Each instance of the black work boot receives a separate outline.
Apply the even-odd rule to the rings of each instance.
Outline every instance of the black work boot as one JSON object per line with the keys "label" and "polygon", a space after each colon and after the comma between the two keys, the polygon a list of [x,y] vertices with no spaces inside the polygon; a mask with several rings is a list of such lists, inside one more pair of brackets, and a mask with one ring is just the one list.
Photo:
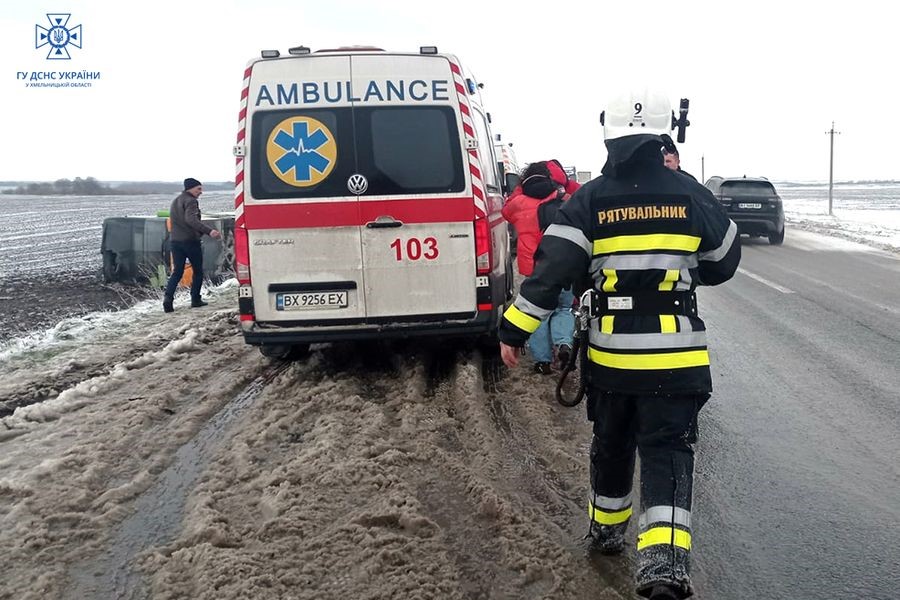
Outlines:
{"label": "black work boot", "polygon": [[557,357],[560,369],[564,369],[568,363],[570,359],[572,348],[567,344],[560,344],[557,348]]}
{"label": "black work boot", "polygon": [[209,304],[199,299],[197,300],[192,300],[191,305],[192,308],[196,308],[206,306]]}
{"label": "black work boot", "polygon": [[540,374],[548,375],[553,373],[550,362],[536,362],[534,365],[534,371]]}
{"label": "black work boot", "polygon": [[164,312],[169,313],[173,312],[174,310],[173,303],[173,299],[171,298],[166,297],[163,301],[163,306]]}
{"label": "black work boot", "polygon": [[658,585],[653,587],[648,596],[649,600],[680,600],[681,597],[675,589],[666,585]]}
{"label": "black work boot", "polygon": [[590,546],[590,550],[596,552],[606,555],[614,555],[622,553],[625,547],[625,540],[624,535],[627,528],[627,523],[609,526],[592,523],[589,535],[591,539]]}

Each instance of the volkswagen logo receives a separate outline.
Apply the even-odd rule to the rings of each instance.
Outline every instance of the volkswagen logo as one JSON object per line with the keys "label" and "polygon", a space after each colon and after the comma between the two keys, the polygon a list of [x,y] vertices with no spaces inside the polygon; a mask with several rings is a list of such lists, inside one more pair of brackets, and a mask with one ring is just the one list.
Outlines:
{"label": "volkswagen logo", "polygon": [[350,192],[356,195],[360,195],[366,192],[368,185],[366,177],[360,174],[352,174],[348,180],[347,185]]}

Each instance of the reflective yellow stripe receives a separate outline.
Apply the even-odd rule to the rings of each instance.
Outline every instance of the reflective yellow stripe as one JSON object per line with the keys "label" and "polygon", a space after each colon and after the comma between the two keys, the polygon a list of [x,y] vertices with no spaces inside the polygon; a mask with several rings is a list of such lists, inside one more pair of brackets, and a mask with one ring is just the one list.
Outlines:
{"label": "reflective yellow stripe", "polygon": [[659,316],[661,331],[661,333],[677,333],[676,321],[676,317],[673,315],[661,315]]}
{"label": "reflective yellow stripe", "polygon": [[593,255],[621,252],[655,250],[677,250],[693,252],[699,249],[700,237],[677,234],[647,234],[643,235],[620,236],[596,240],[593,243]]}
{"label": "reflective yellow stripe", "polygon": [[608,334],[613,334],[614,318],[616,318],[612,315],[606,315],[601,317],[601,333]]}
{"label": "reflective yellow stripe", "polygon": [[665,527],[656,527],[638,535],[637,549],[641,550],[647,547],[655,545],[673,545],[687,550],[691,550],[691,534],[687,531]]}
{"label": "reflective yellow stripe", "polygon": [[525,313],[520,310],[511,304],[504,314],[504,318],[520,329],[530,334],[534,332],[539,327],[541,322],[540,320]]}
{"label": "reflective yellow stripe", "polygon": [[680,270],[667,270],[663,281],[659,284],[658,289],[661,291],[670,291],[674,289],[675,284],[678,280],[680,276]]}
{"label": "reflective yellow stripe", "polygon": [[612,292],[616,291],[615,287],[618,279],[616,270],[604,269],[603,272],[605,278],[602,287],[602,291],[607,292]]}
{"label": "reflective yellow stripe", "polygon": [[589,348],[589,357],[590,361],[599,365],[617,369],[644,370],[672,369],[705,366],[709,366],[709,356],[707,350],[698,350],[666,353],[644,354],[617,354]]}
{"label": "reflective yellow stripe", "polygon": [[602,510],[593,506],[593,504],[589,502],[589,514],[592,520],[602,525],[615,525],[625,523],[632,516],[632,507],[623,510],[612,512],[605,512]]}

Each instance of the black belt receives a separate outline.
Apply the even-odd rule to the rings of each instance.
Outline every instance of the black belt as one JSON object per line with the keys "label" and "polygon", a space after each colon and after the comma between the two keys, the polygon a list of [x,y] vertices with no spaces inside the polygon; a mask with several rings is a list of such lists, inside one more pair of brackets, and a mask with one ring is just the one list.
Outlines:
{"label": "black belt", "polygon": [[696,293],[684,291],[658,292],[647,291],[632,293],[620,293],[598,292],[594,291],[595,302],[592,308],[592,316],[611,315],[638,315],[642,316],[671,315],[698,316],[698,309]]}

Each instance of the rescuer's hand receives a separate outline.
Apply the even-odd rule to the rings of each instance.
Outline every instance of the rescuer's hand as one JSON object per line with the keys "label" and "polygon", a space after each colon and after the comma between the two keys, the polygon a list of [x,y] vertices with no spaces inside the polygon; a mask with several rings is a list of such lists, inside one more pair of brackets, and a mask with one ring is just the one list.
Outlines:
{"label": "rescuer's hand", "polygon": [[213,229],[209,234],[211,238],[220,238],[221,236],[220,232],[217,230]]}
{"label": "rescuer's hand", "polygon": [[506,344],[501,342],[500,344],[501,358],[503,362],[507,367],[512,368],[516,367],[518,363],[518,357],[521,351],[521,349]]}

